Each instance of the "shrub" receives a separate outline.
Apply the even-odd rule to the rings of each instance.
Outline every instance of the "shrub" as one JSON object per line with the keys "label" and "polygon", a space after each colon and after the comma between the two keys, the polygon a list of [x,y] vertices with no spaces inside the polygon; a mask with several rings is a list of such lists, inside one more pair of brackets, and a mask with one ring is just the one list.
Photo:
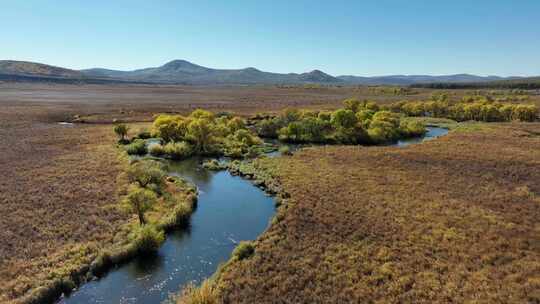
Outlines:
{"label": "shrub", "polygon": [[320,113],[319,111],[317,118],[323,121],[330,122],[332,114],[332,112],[326,111],[321,111]]}
{"label": "shrub", "polygon": [[262,143],[260,139],[257,137],[252,135],[252,133],[245,129],[239,129],[232,135],[231,139],[240,142],[249,146],[257,145]]}
{"label": "shrub", "polygon": [[165,174],[162,164],[156,161],[150,160],[145,160],[143,161],[139,161],[133,164],[128,168],[127,173],[128,178],[131,183],[137,183],[140,187],[144,188],[152,184],[159,186],[162,185]]}
{"label": "shrub", "polygon": [[214,283],[210,280],[206,280],[202,282],[201,286],[197,287],[192,283],[187,284],[184,288],[180,296],[175,301],[176,304],[219,304],[218,290]]}
{"label": "shrub", "polygon": [[147,153],[147,149],[145,140],[140,139],[136,139],[131,143],[129,144],[124,146],[125,151],[130,155],[143,155]]}
{"label": "shrub", "polygon": [[515,106],[512,113],[512,117],[517,120],[530,122],[535,121],[538,115],[538,109],[539,108],[534,105],[525,105],[522,104]]}
{"label": "shrub", "polygon": [[163,153],[168,157],[172,159],[177,160],[185,159],[193,155],[193,148],[189,143],[185,142],[168,142],[163,148]]}
{"label": "shrub", "polygon": [[147,129],[143,129],[139,131],[136,137],[140,139],[148,139],[152,137],[150,131],[146,130]]}
{"label": "shrub", "polygon": [[379,111],[373,115],[371,123],[369,128],[367,132],[372,142],[377,143],[382,143],[392,141],[398,139],[400,136],[400,119],[398,114],[387,111]]}
{"label": "shrub", "polygon": [[162,114],[157,117],[154,121],[152,125],[152,129],[155,136],[162,138],[165,142],[174,141],[179,141],[184,140],[187,130],[187,126],[190,120],[182,116],[178,115],[166,115]]}
{"label": "shrub", "polygon": [[150,155],[155,156],[161,156],[164,154],[165,154],[164,148],[161,144],[157,143],[153,143],[155,144],[151,144],[148,148]]}
{"label": "shrub", "polygon": [[215,159],[211,159],[213,160],[206,161],[203,163],[203,167],[208,170],[218,171],[224,169],[224,167]]}
{"label": "shrub", "polygon": [[253,245],[252,242],[246,241],[241,241],[238,245],[234,250],[233,252],[233,256],[237,258],[238,260],[242,260],[251,257],[254,253],[255,250]]}
{"label": "shrub", "polygon": [[125,138],[127,135],[129,128],[127,125],[123,124],[116,124],[113,129],[116,135],[119,137],[120,141],[125,141]]}
{"label": "shrub", "polygon": [[354,112],[350,110],[340,109],[335,111],[332,115],[331,119],[331,123],[337,128],[352,128],[356,125],[357,121],[357,119]]}
{"label": "shrub", "polygon": [[354,98],[350,98],[343,101],[344,108],[347,110],[349,110],[355,113],[359,111],[361,109],[362,105],[360,101],[358,99]]}
{"label": "shrub", "polygon": [[278,136],[278,131],[286,125],[283,121],[277,118],[272,118],[270,119],[265,119],[258,122],[256,126],[257,134],[260,136],[270,138],[277,138]]}
{"label": "shrub", "polygon": [[145,225],[136,231],[137,234],[134,243],[136,250],[141,254],[148,254],[155,253],[159,248],[164,241],[165,240],[165,236],[163,231],[158,230],[155,226],[151,225]]}
{"label": "shrub", "polygon": [[[209,153],[214,149],[211,147],[214,142],[214,136],[212,133],[212,125],[210,120],[203,118],[199,118],[191,121],[187,128],[186,139],[191,142],[194,146],[194,150],[198,153],[205,154]],[[199,112],[199,116],[204,117],[203,113]]]}
{"label": "shrub", "polygon": [[141,225],[147,224],[144,217],[145,212],[152,208],[157,199],[156,195],[153,191],[142,188],[138,187],[131,189],[126,198],[126,202],[132,211],[137,214],[140,224]]}
{"label": "shrub", "polygon": [[[442,118],[449,118],[458,121],[472,120],[490,122],[517,120],[524,121],[535,121],[538,115],[538,108],[534,105],[501,103],[485,96],[472,95],[463,97],[461,101],[456,103],[451,103],[447,101],[413,102],[401,102],[390,105],[389,108],[396,112],[401,112],[411,116],[432,116]],[[419,110],[422,106],[424,111]]]}
{"label": "shrub", "polygon": [[278,151],[282,155],[292,155],[291,148],[290,150],[289,146],[283,145],[285,146],[281,146]]}
{"label": "shrub", "polygon": [[407,120],[402,120],[400,123],[400,130],[402,134],[406,137],[411,137],[420,136],[426,133],[426,129],[425,124],[421,122],[416,120],[406,119]]}
{"label": "shrub", "polygon": [[175,206],[171,214],[165,221],[162,226],[167,230],[175,227],[186,227],[189,222],[191,214],[193,210],[186,202],[182,202],[175,205]]}
{"label": "shrub", "polygon": [[235,132],[241,129],[245,129],[246,126],[244,120],[238,117],[232,117],[227,123],[227,127],[229,128],[230,132]]}

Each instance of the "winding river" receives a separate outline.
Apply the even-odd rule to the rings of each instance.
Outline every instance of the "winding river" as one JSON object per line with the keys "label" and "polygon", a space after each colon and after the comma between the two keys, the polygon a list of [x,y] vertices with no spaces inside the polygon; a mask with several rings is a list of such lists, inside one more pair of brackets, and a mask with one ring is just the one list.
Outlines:
{"label": "winding river", "polygon": [[[200,159],[194,158],[178,162],[169,162],[170,174],[183,177],[195,184],[199,190],[198,207],[192,215],[190,227],[184,231],[170,233],[155,257],[138,258],[110,271],[104,278],[86,283],[68,297],[60,299],[59,303],[71,304],[76,303],[159,303],[167,299],[170,293],[178,292],[182,286],[192,281],[196,284],[213,274],[221,262],[226,262],[239,241],[256,239],[267,227],[275,211],[274,200],[248,181],[224,171],[215,172],[204,169],[200,166]],[[447,129],[429,127],[428,132],[424,137],[399,141],[395,146],[405,146],[447,134]]]}

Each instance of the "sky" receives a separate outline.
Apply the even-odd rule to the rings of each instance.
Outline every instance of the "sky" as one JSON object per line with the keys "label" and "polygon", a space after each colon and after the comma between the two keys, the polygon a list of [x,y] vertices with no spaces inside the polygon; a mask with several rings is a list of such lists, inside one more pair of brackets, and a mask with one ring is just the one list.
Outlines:
{"label": "sky", "polygon": [[467,0],[439,1],[432,0],[322,1],[311,0],[265,1],[248,0],[208,1],[160,1],[42,0],[0,0],[0,59],[33,61],[75,69],[98,67],[125,70],[158,66],[174,59],[182,59],[211,68],[238,68],[253,67],[266,71],[287,73],[294,72],[298,73],[319,69],[333,75],[351,75],[368,76],[402,74],[426,74],[433,75],[467,73],[480,75],[521,76],[540,75],[540,0]]}

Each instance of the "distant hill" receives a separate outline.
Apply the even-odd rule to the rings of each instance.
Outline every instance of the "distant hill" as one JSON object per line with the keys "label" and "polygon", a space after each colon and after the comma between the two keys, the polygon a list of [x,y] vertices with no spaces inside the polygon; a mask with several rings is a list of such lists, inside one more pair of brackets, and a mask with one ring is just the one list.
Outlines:
{"label": "distant hill", "polygon": [[261,71],[252,67],[241,69],[215,69],[202,66],[183,60],[174,60],[161,66],[127,71],[123,71],[100,68],[96,68],[80,70],[72,70],[39,63],[6,60],[0,61],[0,80],[9,81],[49,81],[73,83],[74,82],[94,83],[123,82],[170,84],[220,85],[239,84],[306,84],[310,83],[321,84],[354,85],[400,85],[405,86],[410,85],[443,83],[448,84],[480,83],[492,81],[520,79],[517,77],[479,76],[467,74],[461,74],[441,76],[419,75],[397,75],[366,77],[347,75],[336,77],[317,70],[305,73],[274,73]]}
{"label": "distant hill", "polygon": [[308,73],[298,74],[291,73],[287,74],[264,72],[252,67],[241,69],[216,69],[200,66],[184,60],[175,60],[158,67],[141,69],[132,71],[119,71],[100,69],[90,69],[81,71],[86,77],[99,77],[120,78],[126,80],[133,80],[149,82],[168,83],[205,84],[278,84],[301,83],[343,83],[343,81],[334,77],[317,70]]}
{"label": "distant hill", "polygon": [[57,77],[67,77],[72,78],[83,77],[83,74],[79,71],[58,67],[44,64],[29,62],[22,61],[4,60],[0,60],[0,73],[5,74],[25,76],[34,76]]}

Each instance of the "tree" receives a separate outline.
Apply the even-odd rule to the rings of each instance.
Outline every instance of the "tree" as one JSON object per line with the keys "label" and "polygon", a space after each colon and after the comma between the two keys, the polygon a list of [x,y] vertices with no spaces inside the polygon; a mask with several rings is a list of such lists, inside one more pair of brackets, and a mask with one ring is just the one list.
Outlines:
{"label": "tree", "polygon": [[332,115],[331,122],[336,128],[352,128],[356,125],[357,121],[355,114],[352,110],[340,109],[335,111]]}
{"label": "tree", "polygon": [[150,160],[140,161],[131,165],[127,171],[128,178],[131,183],[136,183],[143,188],[147,187],[152,184],[158,187],[162,185],[165,174],[160,163],[156,161]]}
{"label": "tree", "polygon": [[147,189],[137,187],[131,191],[126,198],[126,200],[130,207],[132,211],[138,215],[139,221],[141,226],[147,223],[144,217],[144,213],[152,208],[154,203],[156,202],[157,198],[156,194],[152,191]]}
{"label": "tree", "polygon": [[120,141],[125,141],[125,138],[127,135],[129,128],[127,125],[123,124],[118,124],[116,125],[115,125],[113,130],[120,139]]}
{"label": "tree", "polygon": [[188,126],[186,135],[187,139],[191,141],[194,145],[197,152],[202,153],[206,153],[211,151],[211,145],[214,141],[212,131],[212,127],[211,122],[203,118],[192,120]]}
{"label": "tree", "polygon": [[184,117],[179,115],[167,115],[163,114],[158,116],[154,121],[152,127],[155,136],[160,137],[166,142],[173,141],[180,141],[184,139],[190,119]]}
{"label": "tree", "polygon": [[345,109],[353,111],[355,113],[359,111],[361,107],[361,103],[358,99],[354,98],[350,98],[343,101],[343,102]]}

